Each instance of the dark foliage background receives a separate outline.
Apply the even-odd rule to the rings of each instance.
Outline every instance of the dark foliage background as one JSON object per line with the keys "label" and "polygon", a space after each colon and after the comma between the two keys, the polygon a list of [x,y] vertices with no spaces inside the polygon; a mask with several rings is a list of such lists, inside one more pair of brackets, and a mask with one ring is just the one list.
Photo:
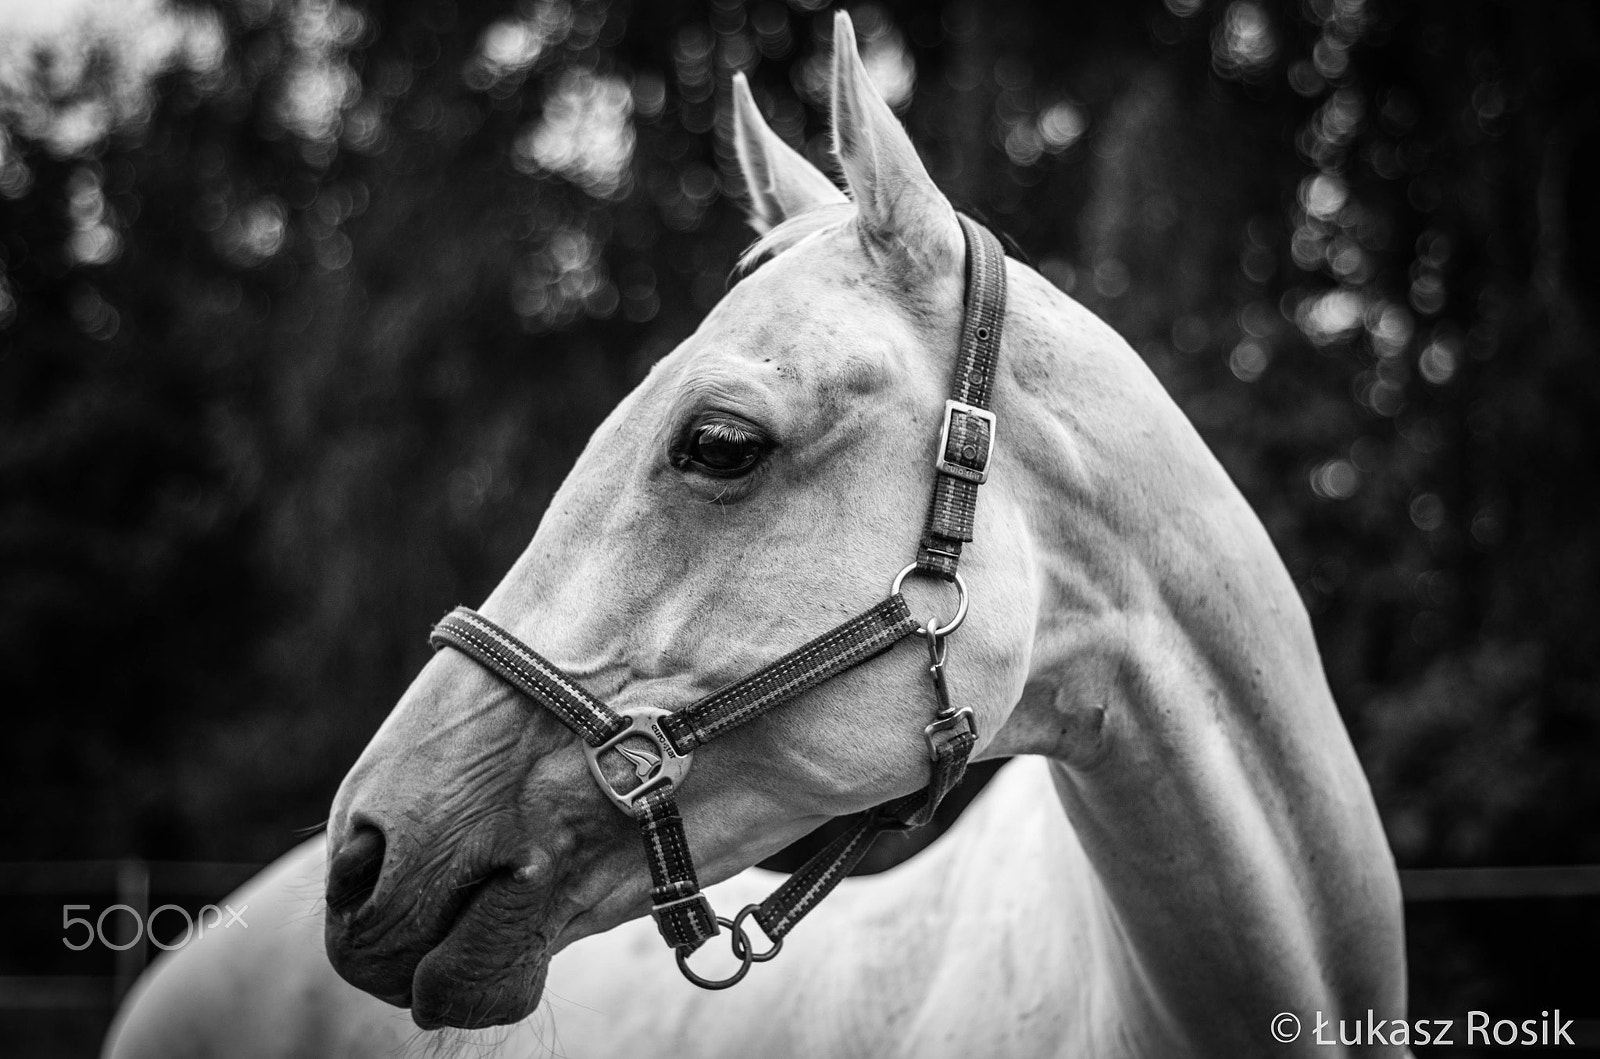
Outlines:
{"label": "dark foliage background", "polygon": [[[193,0],[93,15],[64,37],[0,36],[0,678],[9,732],[0,747],[10,859],[146,856],[267,861],[320,821],[340,777],[426,656],[425,629],[449,604],[483,597],[527,540],[555,486],[602,415],[704,315],[747,236],[720,121],[732,69],[745,69],[779,131],[825,162],[820,60],[828,18],[817,3],[593,0]],[[1402,867],[1600,862],[1596,490],[1600,483],[1600,360],[1596,354],[1599,11],[1590,3],[1419,0],[953,0],[852,5],[870,60],[944,188],[1009,234],[1045,274],[1112,322],[1156,369],[1262,515],[1312,611],[1332,683],[1371,778]],[[1596,972],[1570,969],[1600,938],[1594,902],[1413,910],[1414,991],[1419,1012],[1594,1004]]]}

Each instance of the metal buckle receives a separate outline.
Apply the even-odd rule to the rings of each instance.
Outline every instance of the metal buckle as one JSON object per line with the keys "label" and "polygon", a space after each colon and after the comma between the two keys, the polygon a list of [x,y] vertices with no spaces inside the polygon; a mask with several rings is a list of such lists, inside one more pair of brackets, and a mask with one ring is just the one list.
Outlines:
{"label": "metal buckle", "polygon": [[924,733],[929,749],[930,760],[937,761],[939,757],[939,738],[963,723],[973,735],[977,734],[973,713],[970,707],[963,707],[947,715],[942,714],[925,727]]}
{"label": "metal buckle", "polygon": [[669,944],[678,945],[678,940],[670,932],[664,921],[665,915],[678,908],[687,905],[698,905],[703,909],[705,919],[713,923],[713,937],[716,930],[716,924],[726,922],[715,915],[704,893],[698,892],[672,900],[662,904],[652,906],[651,915],[655,922],[658,930]]}
{"label": "metal buckle", "polygon": [[[615,805],[624,812],[633,816],[637,799],[661,787],[678,785],[692,763],[693,752],[678,754],[660,724],[661,719],[671,716],[671,711],[655,707],[642,707],[622,713],[630,726],[597,747],[585,744],[584,750],[590,770],[600,788]],[[619,791],[612,787],[599,763],[600,755],[614,749],[632,763],[641,783],[626,792]],[[635,736],[642,736],[655,744],[656,753],[618,745]]]}
{"label": "metal buckle", "polygon": [[[952,399],[945,402],[945,413],[936,455],[935,468],[940,473],[978,484],[986,483],[996,430],[996,417],[992,411]],[[975,454],[969,461],[973,466],[951,462],[945,458],[955,417],[958,413],[984,421],[988,424],[987,440],[981,455]]]}

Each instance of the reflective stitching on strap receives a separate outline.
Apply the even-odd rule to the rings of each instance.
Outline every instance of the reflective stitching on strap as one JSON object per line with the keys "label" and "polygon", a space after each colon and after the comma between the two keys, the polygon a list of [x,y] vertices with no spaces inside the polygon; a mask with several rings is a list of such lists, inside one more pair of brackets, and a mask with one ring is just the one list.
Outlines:
{"label": "reflective stitching on strap", "polygon": [[745,678],[725,686],[663,721],[661,725],[679,752],[688,752],[751,720],[832,677],[886,651],[918,628],[903,597],[898,593]]}
{"label": "reflective stitching on strap", "polygon": [[959,360],[953,386],[953,397],[961,402],[985,409],[990,407],[1001,342],[1006,302],[1006,276],[1004,251],[997,238],[985,228],[965,215],[958,215],[967,243],[967,278]]}
{"label": "reflective stitching on strap", "polygon": [[760,904],[753,917],[770,939],[779,940],[846,877],[859,862],[884,829],[877,824],[875,809],[857,815],[856,824],[811,858],[776,891]]}
{"label": "reflective stitching on strap", "polygon": [[469,608],[457,607],[434,627],[429,638],[435,649],[448,645],[466,653],[514,687],[552,711],[572,730],[591,745],[598,746],[628,726],[627,722],[608,707],[568,678],[566,674],[502,628]]}
{"label": "reflective stitching on strap", "polygon": [[700,892],[691,854],[673,790],[670,786],[646,795],[636,803],[635,814],[639,824],[652,879],[652,914],[663,937],[671,947],[693,949],[719,932],[715,916],[707,900]]}

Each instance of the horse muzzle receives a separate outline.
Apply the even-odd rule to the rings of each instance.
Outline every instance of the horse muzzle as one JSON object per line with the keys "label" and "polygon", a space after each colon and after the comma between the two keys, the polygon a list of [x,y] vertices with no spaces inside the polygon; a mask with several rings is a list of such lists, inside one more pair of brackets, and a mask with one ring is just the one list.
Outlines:
{"label": "horse muzzle", "polygon": [[432,872],[397,861],[378,827],[363,823],[336,847],[329,864],[324,940],[326,952],[335,971],[350,984],[390,1004],[411,1009],[413,1020],[422,1028],[476,1028],[517,1022],[534,1009],[542,994],[550,956],[544,934],[535,928],[549,904],[547,887],[537,885],[528,872],[482,865],[464,853],[448,857]]}

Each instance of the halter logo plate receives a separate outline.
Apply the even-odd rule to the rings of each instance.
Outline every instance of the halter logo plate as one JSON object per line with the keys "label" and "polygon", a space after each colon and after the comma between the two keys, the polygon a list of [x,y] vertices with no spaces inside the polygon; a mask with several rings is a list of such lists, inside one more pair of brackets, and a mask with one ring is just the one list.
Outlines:
{"label": "halter logo plate", "polygon": [[652,771],[660,765],[660,756],[647,752],[642,752],[620,745],[614,748],[634,765],[637,776],[642,780],[649,778]]}
{"label": "halter logo plate", "polygon": [[[655,790],[680,783],[692,763],[692,753],[680,754],[673,747],[660,722],[671,715],[670,711],[654,707],[643,707],[623,714],[629,726],[597,747],[585,745],[585,755],[592,774],[603,793],[625,813],[633,816],[638,799]],[[629,763],[640,782],[629,790],[621,791],[613,786],[601,764],[601,756],[613,750]],[[627,741],[640,736],[654,745],[651,749],[622,745]]]}

